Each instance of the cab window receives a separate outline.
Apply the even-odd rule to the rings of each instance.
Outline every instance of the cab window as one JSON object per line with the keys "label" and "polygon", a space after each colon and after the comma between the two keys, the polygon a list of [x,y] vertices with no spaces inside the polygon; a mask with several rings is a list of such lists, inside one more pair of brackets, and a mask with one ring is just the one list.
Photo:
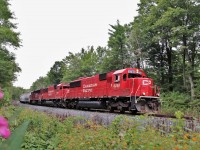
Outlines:
{"label": "cab window", "polygon": [[115,75],[115,82],[119,82],[120,80],[120,75]]}
{"label": "cab window", "polygon": [[136,74],[130,73],[128,74],[128,78],[132,78],[143,77],[139,74]]}
{"label": "cab window", "polygon": [[123,80],[126,81],[127,75],[125,73],[123,76]]}
{"label": "cab window", "polygon": [[65,89],[69,88],[69,86],[63,86],[63,89]]}

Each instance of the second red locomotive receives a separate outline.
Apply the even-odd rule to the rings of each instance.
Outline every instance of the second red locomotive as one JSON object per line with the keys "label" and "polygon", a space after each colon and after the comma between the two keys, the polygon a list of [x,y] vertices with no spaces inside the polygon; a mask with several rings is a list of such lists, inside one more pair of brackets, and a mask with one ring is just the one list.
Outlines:
{"label": "second red locomotive", "polygon": [[30,103],[39,104],[44,104],[51,101],[54,105],[61,106],[69,108],[84,108],[91,109],[89,108],[102,109],[109,109],[112,113],[114,110],[118,110],[123,113],[124,111],[139,112],[156,112],[160,110],[159,90],[157,86],[153,82],[152,78],[147,78],[145,73],[141,70],[136,68],[128,68],[101,74],[99,74],[89,77],[83,77],[73,81],[69,83],[62,83],[57,85],[51,86],[45,89],[36,90],[31,92],[30,99]]}

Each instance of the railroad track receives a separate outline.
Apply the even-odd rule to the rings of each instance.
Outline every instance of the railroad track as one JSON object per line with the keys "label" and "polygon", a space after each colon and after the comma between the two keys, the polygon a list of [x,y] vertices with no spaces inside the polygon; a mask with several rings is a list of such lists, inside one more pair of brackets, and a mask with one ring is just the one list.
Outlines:
{"label": "railroad track", "polygon": [[[84,108],[86,109],[68,109],[69,110],[78,110],[90,112],[97,112],[104,113],[113,114],[122,115],[135,116],[144,115],[144,113],[140,113],[134,114],[134,115],[129,112],[125,111],[125,113],[120,113],[120,111],[116,110],[115,111],[111,113],[111,112],[108,111],[110,110],[100,109],[88,109]],[[157,114],[151,113],[147,113],[146,116],[150,116],[162,118],[169,118],[176,119],[176,116],[175,115],[167,114],[163,114],[155,113]],[[198,119],[195,118],[191,116],[183,116],[182,118],[186,120],[198,120],[198,122],[200,122],[200,118]],[[66,109],[68,108],[57,107],[50,105],[44,105],[46,106],[42,105],[45,107],[51,107],[55,108]],[[42,106],[40,105],[32,105],[35,106]],[[32,104],[28,104],[26,105],[30,105]]]}
{"label": "railroad track", "polygon": [[[176,116],[175,115],[171,115],[167,114],[168,115],[164,114],[148,114],[148,116],[160,117],[167,118],[172,118],[176,119]],[[195,118],[191,116],[185,116],[181,117],[184,118],[186,120],[195,120]]]}
{"label": "railroad track", "polygon": [[[115,113],[111,113],[110,114],[108,110],[97,110],[93,109],[89,110],[82,110],[72,109],[60,108],[43,106],[35,105],[24,104],[18,103],[16,105],[37,111],[44,112],[50,114],[55,115],[58,117],[64,118],[72,116],[80,116],[86,119],[87,120],[91,120],[96,123],[102,125],[106,125],[104,126],[110,125],[115,118],[119,116],[125,116],[129,118],[131,120],[135,120],[135,121],[140,123],[142,127],[148,126],[149,125],[163,131],[170,132],[172,126],[176,126],[177,122],[179,122],[179,120],[177,120],[175,116],[171,115],[157,114],[147,114],[143,115],[148,117],[145,117],[141,114],[134,115],[130,113],[127,112],[123,114],[117,111]],[[182,120],[185,122],[184,130],[187,130],[188,132],[192,131],[200,133],[200,121],[192,117],[186,116],[182,117],[186,120]],[[81,123],[85,122],[83,121],[84,122],[79,122]]]}

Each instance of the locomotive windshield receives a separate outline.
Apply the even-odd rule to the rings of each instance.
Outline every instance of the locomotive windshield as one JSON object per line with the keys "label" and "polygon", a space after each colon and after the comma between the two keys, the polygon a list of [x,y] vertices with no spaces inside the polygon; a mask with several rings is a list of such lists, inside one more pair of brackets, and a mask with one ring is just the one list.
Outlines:
{"label": "locomotive windshield", "polygon": [[68,84],[67,86],[65,86],[67,85],[63,86],[63,89],[69,88]]}
{"label": "locomotive windshield", "polygon": [[128,78],[133,78],[142,77],[142,75],[140,74],[128,73]]}

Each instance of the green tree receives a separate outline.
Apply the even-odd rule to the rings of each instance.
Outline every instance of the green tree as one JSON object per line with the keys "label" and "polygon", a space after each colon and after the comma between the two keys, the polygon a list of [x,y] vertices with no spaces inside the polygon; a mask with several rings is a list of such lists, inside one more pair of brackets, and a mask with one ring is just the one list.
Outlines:
{"label": "green tree", "polygon": [[108,70],[105,64],[106,64],[107,55],[108,51],[109,50],[105,47],[98,46],[96,50],[96,61],[95,59],[96,63],[95,66],[96,64],[96,73],[103,73],[111,70]]}
{"label": "green tree", "polygon": [[194,69],[200,66],[195,63],[198,61],[200,36],[199,37],[200,25],[200,14],[198,13],[200,9],[199,0],[186,0],[182,1],[178,0],[173,3],[172,4],[172,8],[171,8],[165,13],[163,18],[168,22],[169,21],[173,23],[173,25],[171,29],[172,31],[172,40],[176,45],[177,49],[178,49],[181,56],[182,56],[183,72],[183,84],[187,89],[187,82],[188,80],[190,86],[189,87],[191,95],[192,101],[195,97],[195,78],[194,73],[198,70]]}
{"label": "green tree", "polygon": [[142,42],[140,38],[141,37],[140,34],[139,29],[136,25],[135,23],[133,27],[132,28],[132,32],[131,30],[130,35],[127,41],[128,44],[128,48],[131,50],[132,54],[132,58],[131,56],[132,62],[132,66],[139,68],[144,68],[143,67],[143,66],[141,67],[142,59],[141,42]]}
{"label": "green tree", "polygon": [[[164,0],[141,0],[139,5],[138,14],[133,23],[132,30],[129,40],[129,44],[136,50],[140,47],[140,56],[145,62],[148,71],[152,73],[157,71],[158,73],[154,75],[158,80],[162,86],[171,91],[175,88],[180,90],[185,88],[185,90],[189,89],[191,92],[191,98],[193,99],[195,95],[194,92],[194,72],[198,65],[194,65],[199,59],[198,55],[199,45],[198,47],[199,39],[199,13],[196,12],[199,10],[199,1],[195,0],[176,0],[172,1]],[[183,73],[183,82],[180,82],[180,78]],[[186,85],[190,85],[189,87]]]}
{"label": "green tree", "polygon": [[89,47],[86,49],[88,50],[82,49],[80,54],[81,56],[80,55],[81,62],[80,71],[82,76],[91,76],[95,74],[96,74],[97,68],[96,70],[97,65],[96,67],[97,61],[97,56],[93,46]]}
{"label": "green tree", "polygon": [[153,37],[157,35],[157,30],[153,29],[152,28],[156,20],[157,19],[155,18],[160,16],[160,14],[154,15],[156,16],[151,15],[152,13],[153,7],[155,7],[155,1],[153,0],[142,0],[140,1],[138,12],[138,16],[136,16],[133,23],[132,24],[132,30],[131,32],[128,40],[128,44],[130,48],[134,54],[134,59],[137,65],[137,67],[140,67],[146,70],[151,77],[154,77],[155,80],[157,80],[157,83],[161,83],[163,88],[164,83],[166,83],[165,80],[166,76],[165,76],[167,68],[165,64],[165,54],[162,50],[160,44],[158,40],[153,39]]}
{"label": "green tree", "polygon": [[121,69],[126,67],[130,67],[130,56],[128,52],[129,52],[127,46],[127,38],[128,34],[127,33],[128,27],[129,26],[125,25],[124,26],[120,24],[119,20],[118,20],[116,25],[110,25],[111,29],[109,29],[109,33],[108,33],[110,37],[109,36],[108,45],[109,50],[107,51],[107,55],[104,61],[105,61],[105,65],[104,63],[105,69],[106,67],[108,71],[112,70]]}
{"label": "green tree", "polygon": [[12,83],[12,81],[16,80],[17,76],[16,73],[21,71],[21,70],[18,65],[15,61],[15,57],[14,54],[9,52],[8,50],[4,49],[0,49],[0,84],[2,84],[2,86],[10,86]]}
{"label": "green tree", "polygon": [[67,57],[63,59],[63,61],[66,67],[65,67],[66,69],[64,73],[64,75],[62,81],[64,82],[68,82],[73,80],[81,76],[81,72],[80,70],[81,64],[80,53],[76,53],[74,54],[70,52],[69,52],[68,56],[65,56]]}
{"label": "green tree", "polygon": [[21,87],[17,87],[13,86],[11,87],[9,87],[8,90],[10,94],[11,96],[12,94],[12,100],[19,100],[21,94],[23,94],[27,92],[28,92],[28,90]]}
{"label": "green tree", "polygon": [[11,22],[12,19],[14,19],[14,13],[10,11],[9,6],[9,4],[7,0],[0,0],[0,82],[2,85],[3,86],[8,86],[12,84],[12,81],[16,80],[16,73],[21,71],[21,70],[18,65],[15,61],[15,57],[14,54],[9,52],[8,49],[9,47],[18,48],[20,45],[19,33],[15,32],[16,31],[12,30],[17,28],[16,25]]}
{"label": "green tree", "polygon": [[44,77],[40,77],[34,82],[32,84],[30,88],[31,91],[36,90],[43,88],[45,88],[49,86],[50,84],[51,86],[51,84],[48,77],[46,76]]}
{"label": "green tree", "polygon": [[[186,88],[186,76],[188,77],[188,81],[190,86],[189,88],[191,92],[191,99],[195,99],[194,86],[194,74],[196,57],[199,49],[197,47],[199,41],[196,33],[199,32],[200,18],[199,20],[200,14],[197,12],[200,10],[200,6],[197,0],[186,0],[182,1],[178,0],[174,1],[160,0],[154,8],[156,13],[160,12],[161,16],[157,19],[155,23],[152,27],[159,32],[156,34],[155,38],[161,42],[166,52],[168,67],[168,75],[169,83],[172,90],[173,76],[174,61],[176,58],[177,50],[181,56],[182,55],[183,64],[182,69],[183,67],[183,84]],[[151,16],[155,16],[154,12]]]}
{"label": "green tree", "polygon": [[89,46],[86,50],[82,48],[80,52],[74,54],[70,52],[68,56],[67,55],[65,59],[63,59],[63,61],[65,65],[65,71],[63,79],[63,81],[68,82],[78,78],[78,77],[82,77],[91,76],[97,73],[100,68],[101,68],[100,65],[101,60],[98,59],[98,53],[100,53],[103,55],[102,49],[100,48],[98,48],[98,52],[97,53],[93,46],[90,47]]}
{"label": "green tree", "polygon": [[53,66],[52,66],[50,70],[47,74],[47,76],[49,79],[50,83],[55,84],[59,84],[61,81],[63,77],[65,68],[64,63],[61,61],[56,61]]}

